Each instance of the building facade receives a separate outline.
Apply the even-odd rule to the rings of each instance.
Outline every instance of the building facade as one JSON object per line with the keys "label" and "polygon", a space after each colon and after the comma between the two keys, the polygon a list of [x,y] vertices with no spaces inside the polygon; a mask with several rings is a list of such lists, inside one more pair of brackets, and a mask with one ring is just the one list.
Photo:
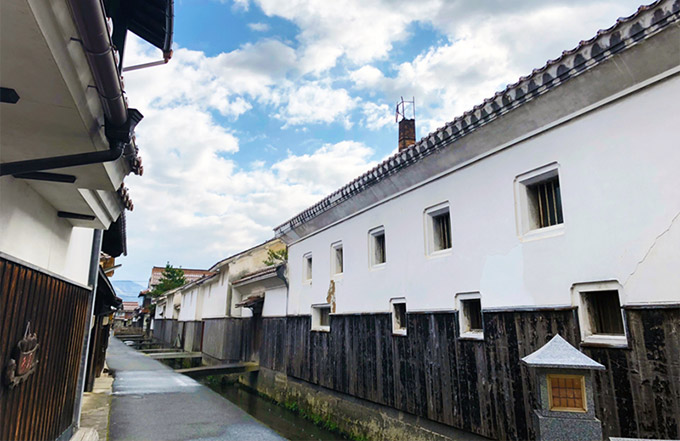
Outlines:
{"label": "building facade", "polygon": [[121,77],[124,40],[128,30],[137,33],[153,23],[153,30],[142,37],[169,56],[172,39],[172,0],[160,1],[156,12],[141,11],[138,5],[113,11],[109,1],[33,1],[11,0],[0,3],[1,140],[0,153],[0,430],[0,439],[68,439],[79,426],[80,404],[86,375],[96,376],[101,355],[88,357],[88,351],[103,348],[100,339],[104,318],[110,316],[110,307],[117,303],[105,274],[99,274],[100,251],[114,258],[126,253],[124,210],[133,208],[123,181],[126,174],[143,172],[133,133],[143,114],[127,106]]}
{"label": "building facade", "polygon": [[673,1],[658,1],[604,30],[413,145],[406,148],[320,202],[275,229],[288,248],[289,289],[286,318],[265,319],[261,366],[327,389],[496,439],[527,439],[535,436],[532,418],[536,380],[519,361],[558,334],[606,368],[594,374],[594,404],[605,436],[676,438],[680,435],[680,368],[673,360],[680,358],[680,271],[680,153],[675,125],[680,109],[680,10]]}

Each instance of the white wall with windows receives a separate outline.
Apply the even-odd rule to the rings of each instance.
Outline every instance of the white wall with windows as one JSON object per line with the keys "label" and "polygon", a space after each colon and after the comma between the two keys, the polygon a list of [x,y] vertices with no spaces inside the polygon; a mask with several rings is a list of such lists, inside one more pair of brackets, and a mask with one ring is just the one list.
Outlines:
{"label": "white wall with windows", "polygon": [[[406,298],[409,311],[456,309],[456,293],[480,293],[482,309],[527,306],[572,306],[572,285],[610,280],[620,284],[620,303],[677,302],[680,270],[680,150],[675,128],[680,110],[680,75],[676,75],[582,115],[435,179],[289,245],[289,314],[310,314],[310,305],[326,303],[334,267],[329,247],[341,241],[343,261],[342,278],[335,281],[336,313],[390,312],[390,298]],[[526,212],[537,200],[538,189],[548,194],[541,203],[554,203],[554,178],[558,179],[561,211],[541,229],[536,227],[535,213]],[[443,206],[449,209],[451,248],[440,250],[432,240],[433,217]],[[371,232],[385,230],[386,261],[376,266],[371,248]],[[313,255],[312,278],[308,277],[307,257]],[[455,154],[455,145],[445,152],[436,154]]]}

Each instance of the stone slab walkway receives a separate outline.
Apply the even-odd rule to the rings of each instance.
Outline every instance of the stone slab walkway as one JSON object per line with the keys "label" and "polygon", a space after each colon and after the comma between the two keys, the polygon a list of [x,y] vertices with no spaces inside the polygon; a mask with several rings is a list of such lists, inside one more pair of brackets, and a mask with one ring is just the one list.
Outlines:
{"label": "stone slab walkway", "polygon": [[109,429],[109,441],[126,440],[248,440],[259,441],[284,439],[275,432],[257,421],[238,407],[211,390],[192,379],[177,373],[165,365],[130,348],[116,338],[112,338],[107,353],[107,364],[114,377]]}

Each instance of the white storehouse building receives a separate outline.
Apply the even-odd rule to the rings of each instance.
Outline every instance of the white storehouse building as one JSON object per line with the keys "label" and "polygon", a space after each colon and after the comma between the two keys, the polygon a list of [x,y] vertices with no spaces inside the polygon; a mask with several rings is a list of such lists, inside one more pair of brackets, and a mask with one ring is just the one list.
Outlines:
{"label": "white storehouse building", "polygon": [[288,376],[492,438],[532,438],[530,393],[535,384],[520,360],[558,334],[607,368],[595,374],[595,406],[606,436],[675,438],[680,435],[680,368],[676,361],[680,356],[680,144],[677,127],[680,113],[680,3],[669,0],[655,2],[578,45],[392,157],[275,229],[276,235],[288,245],[288,319],[266,329],[286,340],[283,351],[265,343],[275,335],[265,335],[264,351],[268,351],[276,370],[285,370]]}

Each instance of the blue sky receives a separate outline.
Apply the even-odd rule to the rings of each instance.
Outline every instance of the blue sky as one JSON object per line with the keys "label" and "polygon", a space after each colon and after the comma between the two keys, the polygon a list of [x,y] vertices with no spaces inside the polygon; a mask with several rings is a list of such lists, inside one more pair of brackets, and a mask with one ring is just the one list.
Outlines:
{"label": "blue sky", "polygon": [[[384,1],[350,0],[331,2],[316,0],[175,0],[175,49],[173,59],[166,65],[124,73],[128,103],[146,115],[135,132],[144,164],[144,176],[126,178],[135,207],[127,216],[129,256],[119,259],[123,265],[113,279],[147,282],[152,266],[169,263],[186,268],[207,268],[220,259],[273,237],[273,228],[373,166],[396,150],[397,134],[393,108],[400,96],[416,98],[418,139],[550,60],[614,23],[618,17],[633,14],[639,4],[632,1],[505,1],[397,0]],[[161,59],[160,52],[140,40],[130,36],[124,63],[130,65]]]}

